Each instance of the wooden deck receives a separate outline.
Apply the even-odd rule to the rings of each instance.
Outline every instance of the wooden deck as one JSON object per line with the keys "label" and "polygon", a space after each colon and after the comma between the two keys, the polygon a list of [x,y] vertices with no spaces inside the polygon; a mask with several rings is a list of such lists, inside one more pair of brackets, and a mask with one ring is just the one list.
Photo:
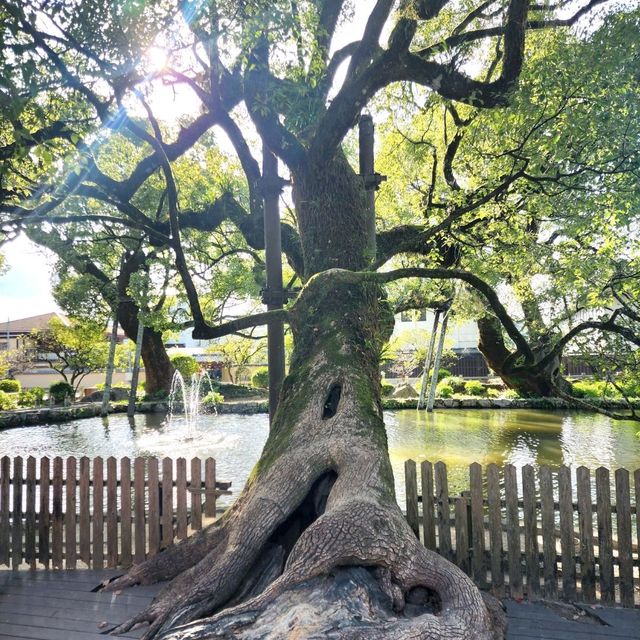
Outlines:
{"label": "wooden deck", "polygon": [[[137,587],[125,590],[119,595],[108,593],[96,593],[92,591],[101,581],[121,572],[110,570],[101,571],[87,570],[64,571],[0,571],[0,640],[105,640],[104,632],[139,611],[151,601],[159,586]],[[531,604],[506,601],[509,623],[508,640],[640,640],[640,609],[586,608],[591,614],[580,617],[580,621],[569,619],[541,603]],[[137,638],[145,631],[142,627],[122,637]]]}

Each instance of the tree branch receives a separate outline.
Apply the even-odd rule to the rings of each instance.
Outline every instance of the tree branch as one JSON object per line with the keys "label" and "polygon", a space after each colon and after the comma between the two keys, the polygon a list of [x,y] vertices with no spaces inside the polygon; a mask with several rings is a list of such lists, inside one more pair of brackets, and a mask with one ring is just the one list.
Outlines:
{"label": "tree branch", "polygon": [[274,322],[287,322],[289,313],[286,309],[276,309],[244,317],[216,326],[194,323],[194,327],[192,335],[194,339],[212,339],[222,337],[249,328],[267,324]]}

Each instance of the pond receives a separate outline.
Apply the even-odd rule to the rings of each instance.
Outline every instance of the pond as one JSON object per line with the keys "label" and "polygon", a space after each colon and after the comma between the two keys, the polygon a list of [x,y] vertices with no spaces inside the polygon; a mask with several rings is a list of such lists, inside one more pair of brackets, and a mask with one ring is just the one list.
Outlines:
{"label": "pond", "polygon": [[[391,459],[395,475],[399,504],[404,505],[404,461],[409,458],[444,462],[448,465],[450,491],[457,492],[468,487],[468,465],[475,461],[483,464],[513,464],[519,468],[526,464],[558,466],[562,464],[595,468],[602,465],[611,469],[622,467],[632,470],[640,467],[640,441],[637,422],[617,422],[596,414],[523,410],[451,410],[428,413],[410,410],[385,412]],[[17,428],[0,432],[0,455],[20,456],[113,456],[118,457],[155,456],[216,458],[218,479],[233,481],[234,496],[226,498],[227,502],[237,496],[260,452],[268,432],[267,414],[201,416],[198,427],[189,429],[182,419],[175,419],[170,425],[158,414],[137,415],[131,423],[125,415],[110,416],[106,427],[99,417],[60,424]]]}

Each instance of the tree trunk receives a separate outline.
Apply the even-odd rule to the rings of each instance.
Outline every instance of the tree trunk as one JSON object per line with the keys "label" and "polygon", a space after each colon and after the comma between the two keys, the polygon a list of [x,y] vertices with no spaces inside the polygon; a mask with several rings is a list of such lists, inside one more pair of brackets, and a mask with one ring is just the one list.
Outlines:
{"label": "tree trunk", "polygon": [[558,388],[569,393],[572,385],[561,375],[561,353],[542,366],[538,364],[549,351],[550,345],[534,347],[532,350],[536,359],[531,363],[516,362],[516,354],[512,353],[505,345],[501,326],[496,317],[483,317],[477,321],[479,333],[479,342],[478,347],[491,370],[503,380],[507,387],[514,390],[523,397],[556,397]]}
{"label": "tree trunk", "polygon": [[[142,352],[141,354],[145,370],[145,394],[150,395],[161,391],[169,394],[174,370],[165,348],[161,333],[151,328],[146,328],[143,335]],[[137,336],[138,316],[138,308],[133,302],[125,301],[118,306],[118,317],[119,323],[128,338],[135,342]]]}
{"label": "tree trunk", "polygon": [[[396,502],[380,396],[379,358],[393,327],[393,316],[378,286],[341,284],[338,272],[330,270],[310,278],[289,314],[295,349],[266,445],[243,491],[231,508],[211,527],[140,564],[106,588],[113,590],[133,584],[173,579],[151,606],[115,632],[124,632],[140,621],[151,623],[146,638],[162,635],[173,639],[226,638],[410,638],[486,640],[503,637],[503,615],[493,615],[469,578],[445,559],[425,548],[412,532]],[[346,229],[341,237],[332,232],[338,250],[325,242],[326,255],[313,252],[312,241],[302,243],[312,271],[341,265],[344,257],[354,269],[370,258],[370,245],[361,244],[355,257],[344,252]],[[318,201],[303,197],[304,206],[318,208]],[[339,201],[332,192],[325,200],[333,206]],[[356,202],[346,190],[343,202]]]}

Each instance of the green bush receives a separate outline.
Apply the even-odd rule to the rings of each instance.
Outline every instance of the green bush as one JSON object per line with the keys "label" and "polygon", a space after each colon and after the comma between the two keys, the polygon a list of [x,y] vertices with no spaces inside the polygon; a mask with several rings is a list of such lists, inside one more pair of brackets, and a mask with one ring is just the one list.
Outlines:
{"label": "green bush", "polygon": [[11,394],[0,390],[0,411],[7,411],[12,410],[17,408],[16,394]]}
{"label": "green bush", "polygon": [[168,399],[168,395],[166,391],[162,389],[160,389],[151,394],[145,394],[142,399],[143,402],[160,402]]}
{"label": "green bush", "polygon": [[171,362],[175,369],[179,371],[185,381],[189,381],[193,375],[199,371],[199,365],[193,356],[177,354],[171,357]]}
{"label": "green bush", "polygon": [[21,407],[35,407],[42,404],[46,390],[40,387],[35,387],[21,391],[18,395],[18,405]]}
{"label": "green bush", "polygon": [[474,380],[468,380],[464,385],[464,391],[466,395],[473,396],[481,396],[485,394],[486,390],[484,385],[480,381]]}
{"label": "green bush", "polygon": [[259,369],[253,374],[251,379],[251,383],[253,387],[263,389],[268,388],[268,368],[264,367]]}
{"label": "green bush", "polygon": [[395,386],[392,384],[383,382],[381,385],[381,393],[382,397],[390,397],[395,389]]}
{"label": "green bush", "polygon": [[56,404],[62,403],[68,395],[72,400],[75,395],[74,390],[72,386],[66,382],[62,381],[51,384],[49,388],[49,394],[53,399]]}
{"label": "green bush", "polygon": [[436,396],[442,398],[451,398],[454,392],[453,388],[443,380],[443,381],[438,384],[436,388]]}
{"label": "green bush", "polygon": [[[445,379],[445,378],[449,378],[453,377],[451,371],[445,368],[440,368],[438,371],[438,375],[437,377],[439,382]],[[433,371],[431,369],[428,376],[432,375]]]}
{"label": "green bush", "polygon": [[504,398],[509,399],[516,399],[520,397],[517,391],[516,391],[512,389],[508,389],[502,394]]}
{"label": "green bush", "polygon": [[448,385],[453,389],[454,393],[463,393],[465,388],[465,382],[462,377],[454,376],[450,376],[443,379],[442,382]]}
{"label": "green bush", "polygon": [[487,388],[487,396],[490,398],[496,398],[500,397],[501,394],[499,390],[491,388]]}
{"label": "green bush", "polygon": [[201,400],[203,407],[214,407],[223,403],[225,398],[219,393],[214,391],[209,393]]}
{"label": "green bush", "polygon": [[572,384],[573,391],[573,395],[578,398],[592,399],[620,397],[620,393],[618,391],[612,384],[599,380],[581,380]]}
{"label": "green bush", "polygon": [[21,385],[18,380],[10,379],[4,379],[0,381],[0,391],[8,393],[19,393],[21,390]]}

